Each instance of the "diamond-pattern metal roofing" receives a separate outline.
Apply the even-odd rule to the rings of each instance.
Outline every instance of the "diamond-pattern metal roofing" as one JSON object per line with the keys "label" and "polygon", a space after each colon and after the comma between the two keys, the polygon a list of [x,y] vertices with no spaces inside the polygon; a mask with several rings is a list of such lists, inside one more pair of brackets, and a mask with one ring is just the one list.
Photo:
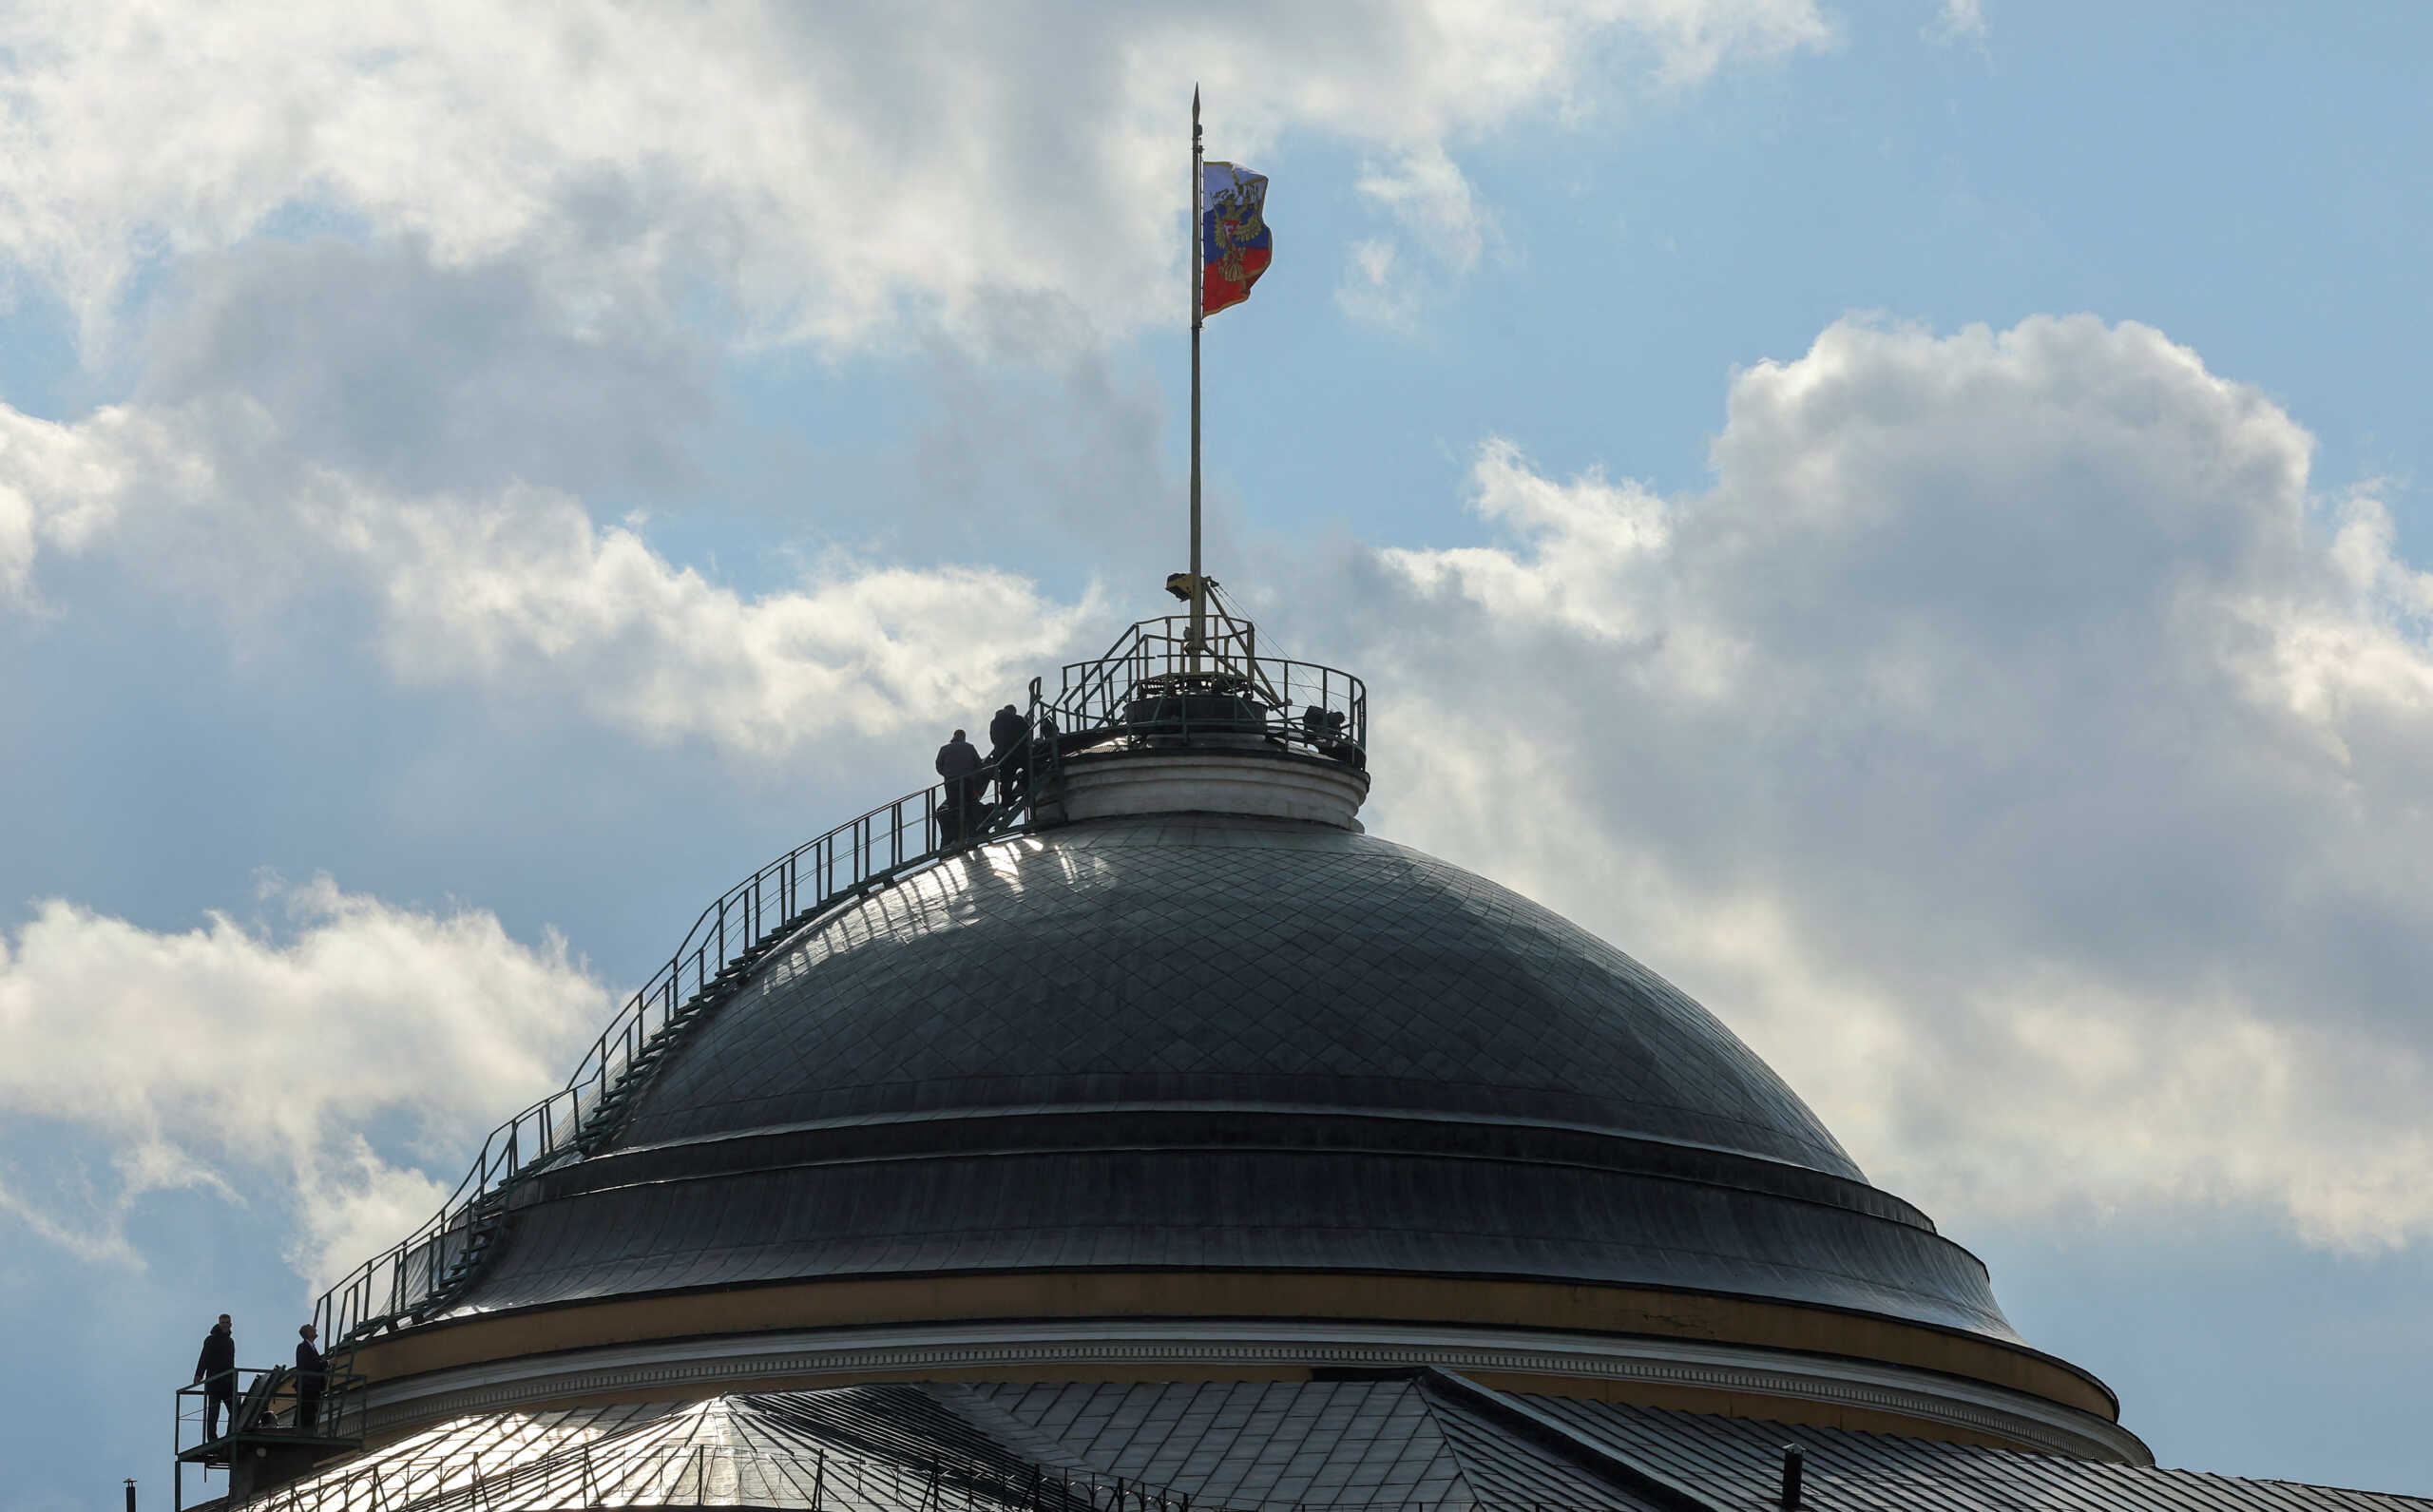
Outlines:
{"label": "diamond-pattern metal roofing", "polygon": [[624,1136],[632,1145],[818,1120],[989,1107],[1187,1101],[1331,1106],[1547,1120],[1745,1152],[1856,1178],[1857,1169],[1797,1097],[1712,1015],[1622,952],[1509,890],[1409,848],[1328,827],[1206,815],[1084,824],[993,845],[862,903],[781,952],[656,1076]]}
{"label": "diamond-pattern metal roofing", "polygon": [[487,1311],[671,1291],[833,1277],[1084,1269],[1354,1272],[1588,1282],[1753,1296],[1862,1311],[2015,1342],[1979,1263],[1907,1205],[1868,1186],[1805,1105],[1713,1016],[1619,951],[1507,890],[1412,850],[1328,826],[1209,814],[1076,824],[980,848],[801,931],[669,1055],[610,1147],[521,1186],[504,1240],[458,1306]]}

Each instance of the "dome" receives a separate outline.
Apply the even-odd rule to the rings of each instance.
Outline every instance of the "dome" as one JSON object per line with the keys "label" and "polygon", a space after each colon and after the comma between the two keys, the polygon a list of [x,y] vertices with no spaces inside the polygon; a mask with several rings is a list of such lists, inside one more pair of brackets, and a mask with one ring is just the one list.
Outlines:
{"label": "dome", "polygon": [[1820,1302],[2013,1339],[1977,1263],[1909,1206],[1871,1188],[1808,1107],[1711,1014],[1621,952],[1511,890],[1414,850],[1340,828],[1204,813],[1102,818],[981,847],[801,932],[656,1073],[613,1147],[546,1179],[524,1227],[467,1299],[475,1308],[515,1308],[661,1290],[833,1276],[1103,1267],[1395,1272],[1656,1285]]}
{"label": "dome", "polygon": [[473,1409],[896,1381],[1311,1380],[1378,1371],[1453,1369],[1519,1389],[2138,1460],[2101,1382],[2024,1344],[1996,1304],[1984,1267],[1911,1205],[1873,1186],[1803,1101],[1715,1017],[1623,951],[1485,877],[1363,831],[1365,697],[1351,679],[1352,718],[1315,704],[1288,727],[1297,664],[1274,663],[1284,693],[1250,699],[1254,679],[1140,678],[1135,657],[1068,668],[1064,700],[1033,699],[1043,775],[992,833],[902,861],[873,885],[702,969],[703,995],[552,1148],[351,1283],[350,1300],[387,1313],[359,1336],[378,1411],[401,1426]]}
{"label": "dome", "polygon": [[981,849],[805,932],[658,1076],[620,1142],[629,1148],[795,1124],[1119,1106],[1216,1106],[1554,1125],[1710,1148],[1862,1179],[1832,1137],[1779,1079],[1706,1011],[1627,956],[1529,900],[1437,858],[1367,834],[1280,820],[1205,813],[1101,819]]}

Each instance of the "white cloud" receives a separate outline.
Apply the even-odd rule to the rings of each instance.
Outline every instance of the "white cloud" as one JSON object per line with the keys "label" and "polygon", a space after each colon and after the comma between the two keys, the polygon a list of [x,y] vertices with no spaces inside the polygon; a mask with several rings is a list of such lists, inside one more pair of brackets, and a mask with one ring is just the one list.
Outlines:
{"label": "white cloud", "polygon": [[1346,275],[1336,293],[1339,305],[1355,318],[1394,326],[1408,326],[1442,278],[1457,278],[1472,270],[1497,231],[1494,216],[1483,204],[1464,173],[1438,144],[1408,151],[1391,167],[1369,163],[1354,185],[1355,193],[1395,222],[1403,236],[1427,255],[1427,264],[1405,257],[1399,240],[1368,239],[1350,248]]}
{"label": "white cloud", "polygon": [[57,1174],[41,1196],[18,1192],[8,1181],[0,1181],[0,1212],[13,1217],[41,1238],[83,1261],[142,1269],[144,1261],[126,1236],[125,1224],[140,1200],[150,1193],[201,1187],[241,1206],[244,1199],[212,1168],[174,1145],[155,1140],[119,1146],[108,1160],[116,1179],[105,1187],[97,1184],[81,1161]]}
{"label": "white cloud", "polygon": [[560,491],[513,486],[483,496],[393,494],[337,469],[296,461],[268,412],[251,401],[222,397],[164,410],[114,406],[67,427],[0,410],[0,492],[27,546],[8,565],[22,596],[34,546],[108,553],[139,574],[223,609],[234,624],[282,627],[297,601],[338,588],[369,606],[377,649],[403,681],[461,683],[554,703],[652,740],[695,740],[752,756],[782,756],[829,733],[885,734],[944,707],[992,708],[1100,617],[1094,593],[1076,605],[1053,602],[1024,578],[989,568],[821,565],[793,586],[750,597],[661,556],[634,526],[598,526],[578,500]]}
{"label": "white cloud", "polygon": [[[840,569],[816,576],[798,588],[750,599],[666,563],[631,528],[599,529],[572,499],[510,495],[484,507],[417,507],[402,511],[385,565],[392,659],[408,678],[463,677],[501,686],[549,685],[609,722],[658,738],[697,738],[767,756],[831,730],[882,734],[942,708],[992,708],[1099,615],[1094,602],[1072,607],[1045,602],[1025,579],[978,567]],[[363,517],[374,528],[388,512],[374,505]]]}
{"label": "white cloud", "polygon": [[1491,439],[1481,447],[1472,469],[1473,507],[1478,514],[1531,539],[1560,539],[1567,548],[1557,558],[1525,562],[1497,547],[1462,547],[1430,551],[1388,549],[1381,554],[1422,593],[1450,592],[1472,601],[1502,619],[1545,621],[1596,640],[1619,641],[1644,624],[1637,607],[1613,591],[1619,574],[1659,560],[1669,541],[1663,503],[1634,484],[1614,484],[1594,471],[1562,486],[1531,472],[1516,446],[1503,439]]}
{"label": "white cloud", "polygon": [[1989,34],[1989,25],[1983,13],[1982,0],[1943,0],[1938,14],[1922,32],[1926,40],[1942,45],[1967,42],[1982,49]]}
{"label": "white cloud", "polygon": [[277,418],[280,446],[296,454],[414,494],[514,480],[590,491],[647,488],[663,494],[701,491],[691,444],[713,416],[711,354],[702,334],[653,322],[646,312],[595,311],[570,330],[544,278],[512,261],[441,267],[429,247],[409,239],[370,247],[319,237],[300,245],[260,241],[194,260],[180,270],[177,291],[148,323],[132,400],[155,411],[241,393]]}
{"label": "white cloud", "polygon": [[1706,999],[1786,1073],[1880,1177],[1950,1216],[2213,1203],[2266,1206],[2317,1242],[2365,1249],[2433,1236],[2433,1034],[2421,993],[2433,963],[2433,813],[2422,783],[2433,764],[2433,579],[2394,557],[2388,515],[2369,493],[2326,501],[2309,491],[2312,438],[2277,406],[2141,325],[2038,317],[2003,333],[1836,324],[1798,361],[1762,364],[1734,378],[1708,491],[1671,499],[1598,475],[1547,479],[1506,442],[1481,448],[1472,488],[1500,539],[1487,546],[1379,553],[1361,622],[1397,627],[1370,649],[1385,831],[1463,856],[1560,903]]}
{"label": "white cloud", "polygon": [[1339,308],[1355,320],[1390,329],[1408,329],[1415,324],[1425,293],[1417,278],[1404,276],[1407,263],[1397,243],[1388,239],[1371,239],[1354,242],[1347,249],[1346,269],[1334,295]]}
{"label": "white cloud", "polygon": [[113,411],[84,426],[70,427],[29,417],[0,404],[0,603],[31,600],[33,565],[41,550],[80,550],[112,518],[115,499],[126,484],[117,434],[126,417]]}
{"label": "white cloud", "polygon": [[715,294],[758,336],[847,342],[883,336],[899,318],[933,319],[978,335],[1043,305],[1121,327],[1161,316],[1178,258],[1184,103],[1195,79],[1207,87],[1214,145],[1251,156],[1293,132],[1316,132],[1385,153],[1421,152],[1533,113],[1585,113],[1642,77],[1682,87],[1736,59],[1766,59],[1831,40],[1811,0],[1558,0],[1523,7],[1454,0],[1319,8],[1283,4],[1052,9],[947,5],[837,10],[745,4],[701,10],[597,3],[528,10],[383,3],[305,9],[261,2],[193,9],[36,0],[0,20],[0,252],[100,320],[141,262],[233,246],[267,229],[316,222],[425,239],[444,264],[509,258],[547,269],[546,283],[577,315]]}
{"label": "white cloud", "polygon": [[[515,942],[488,911],[426,912],[347,892],[322,878],[268,891],[285,917],[276,929],[214,913],[202,928],[157,932],[55,899],[43,902],[0,950],[0,1113],[79,1131],[113,1150],[116,1185],[67,1209],[46,1204],[20,1175],[0,1203],[43,1235],[90,1258],[134,1262],[121,1226],[137,1196],[175,1186],[292,1194],[299,1237],[292,1256],[307,1277],[325,1278],[434,1212],[479,1131],[557,1083],[573,1059],[571,1047],[610,1015],[610,996],[553,935],[537,947]],[[437,1166],[445,1183],[374,1152],[362,1132],[388,1123],[403,1129],[400,1156]]]}

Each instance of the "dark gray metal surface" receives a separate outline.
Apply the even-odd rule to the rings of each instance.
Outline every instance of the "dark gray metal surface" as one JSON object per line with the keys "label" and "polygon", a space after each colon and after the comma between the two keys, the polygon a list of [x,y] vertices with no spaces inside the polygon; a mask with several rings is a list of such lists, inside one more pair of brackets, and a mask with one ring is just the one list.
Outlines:
{"label": "dark gray metal surface", "polygon": [[1323,826],[1206,815],[1088,823],[993,845],[861,903],[778,951],[657,1074],[616,1146],[527,1183],[501,1251],[463,1303],[484,1311],[644,1292],[828,1276],[1074,1268],[1366,1271],[1611,1282],[1751,1295],[1863,1311],[2012,1340],[1980,1265],[1906,1203],[1869,1187],[1808,1108],[1714,1017],[1619,951],[1507,890],[1407,848]]}
{"label": "dark gray metal surface", "polygon": [[1762,1296],[1851,1308],[2008,1337],[1973,1261],[1926,1232],[1844,1210],[1710,1185],[1576,1169],[1346,1152],[1218,1149],[1171,1151],[1086,1151],[799,1166],[578,1193],[522,1215],[506,1251],[471,1298],[488,1309],[794,1278],[989,1270],[1203,1268],[1381,1272],[1620,1282]]}
{"label": "dark gray metal surface", "polygon": [[1818,1120],[1713,1016],[1619,950],[1508,890],[1413,850],[1327,827],[1199,815],[1085,824],[1010,843],[863,905],[762,967],[757,983],[664,1069],[625,1133],[630,1145],[805,1121],[961,1108],[1187,1101],[1353,1107],[1556,1120],[1751,1153],[1856,1178],[1860,1175]]}

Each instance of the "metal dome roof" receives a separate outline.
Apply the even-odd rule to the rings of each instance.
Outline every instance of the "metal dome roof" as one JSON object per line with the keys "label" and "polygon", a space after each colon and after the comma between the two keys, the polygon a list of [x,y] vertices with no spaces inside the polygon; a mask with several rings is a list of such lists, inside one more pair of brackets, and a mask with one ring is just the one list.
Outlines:
{"label": "metal dome roof", "polygon": [[795,942],[653,1080],[622,1141],[638,1146],[814,1121],[1102,1104],[1260,1106],[1547,1121],[1732,1150],[1862,1178],[1831,1136],[1781,1081],[1703,1008],[1617,949],[1509,890],[1409,848],[1335,828],[1220,815],[1163,815],[1100,822],[999,845],[874,898]]}
{"label": "metal dome roof", "polygon": [[749,983],[656,1071],[613,1146],[543,1176],[518,1196],[510,1238],[462,1303],[478,1311],[781,1280],[1075,1268],[1379,1272],[1636,1285],[1825,1305],[2014,1341],[1979,1264],[1909,1206],[1872,1188],[1809,1109],[1711,1014],[1624,954],[1512,891],[1417,851],[1326,824],[1173,813],[1075,823],[979,847],[814,925],[757,965]]}

